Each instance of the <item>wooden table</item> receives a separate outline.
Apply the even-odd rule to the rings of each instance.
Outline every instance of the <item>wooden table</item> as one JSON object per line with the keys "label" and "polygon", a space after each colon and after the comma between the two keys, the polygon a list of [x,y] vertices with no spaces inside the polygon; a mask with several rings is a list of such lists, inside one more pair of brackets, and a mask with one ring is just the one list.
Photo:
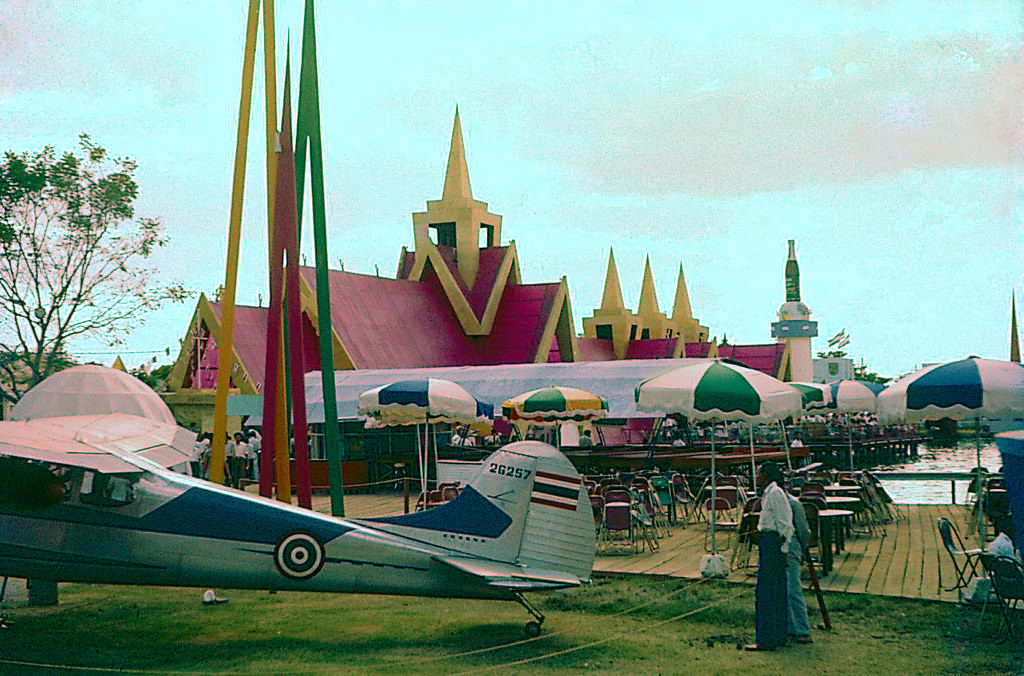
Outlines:
{"label": "wooden table", "polygon": [[839,553],[845,548],[845,541],[843,529],[843,520],[853,516],[853,511],[842,509],[827,509],[818,511],[819,543],[819,550],[823,575],[827,575],[833,567],[834,555],[832,549],[835,545],[835,553]]}

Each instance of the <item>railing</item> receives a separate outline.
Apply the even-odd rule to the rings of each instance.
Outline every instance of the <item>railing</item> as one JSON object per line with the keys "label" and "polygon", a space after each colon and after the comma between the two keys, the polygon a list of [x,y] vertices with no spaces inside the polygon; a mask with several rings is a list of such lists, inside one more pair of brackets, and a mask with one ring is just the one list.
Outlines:
{"label": "railing", "polygon": [[906,481],[936,481],[949,480],[951,491],[951,504],[956,504],[956,481],[970,481],[974,479],[977,473],[973,471],[890,471],[880,470],[871,472],[873,476],[881,480]]}

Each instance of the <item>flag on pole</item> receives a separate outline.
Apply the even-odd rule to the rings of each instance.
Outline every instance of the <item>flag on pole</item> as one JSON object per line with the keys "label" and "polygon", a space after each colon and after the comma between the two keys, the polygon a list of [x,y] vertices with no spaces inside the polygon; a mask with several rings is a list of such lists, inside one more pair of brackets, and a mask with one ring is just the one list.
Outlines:
{"label": "flag on pole", "polygon": [[848,338],[845,331],[845,328],[844,328],[834,336],[828,340],[828,347],[834,347],[836,346],[845,339],[848,343]]}

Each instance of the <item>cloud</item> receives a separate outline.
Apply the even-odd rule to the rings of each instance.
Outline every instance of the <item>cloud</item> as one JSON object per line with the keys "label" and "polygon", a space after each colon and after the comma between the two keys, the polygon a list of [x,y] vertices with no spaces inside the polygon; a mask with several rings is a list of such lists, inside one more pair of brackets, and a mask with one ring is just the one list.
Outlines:
{"label": "cloud", "polygon": [[[182,37],[173,37],[173,31],[183,23],[182,8],[165,8],[155,22],[153,7],[138,3],[101,4],[48,2],[37,0],[9,0],[0,5],[0,68],[0,97],[27,91],[75,91],[77,96],[100,98],[125,88],[142,86],[151,90],[165,103],[186,100],[195,92],[198,60],[195,43]],[[177,24],[171,19],[172,11],[178,13]]]}

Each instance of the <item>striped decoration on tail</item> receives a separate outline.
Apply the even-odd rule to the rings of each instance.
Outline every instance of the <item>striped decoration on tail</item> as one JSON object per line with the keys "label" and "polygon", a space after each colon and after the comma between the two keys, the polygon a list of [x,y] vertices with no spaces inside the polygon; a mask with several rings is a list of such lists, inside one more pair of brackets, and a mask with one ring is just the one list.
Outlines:
{"label": "striped decoration on tail", "polygon": [[578,476],[573,477],[550,473],[538,470],[535,475],[535,479],[531,496],[531,503],[573,511],[577,510],[581,481]]}

